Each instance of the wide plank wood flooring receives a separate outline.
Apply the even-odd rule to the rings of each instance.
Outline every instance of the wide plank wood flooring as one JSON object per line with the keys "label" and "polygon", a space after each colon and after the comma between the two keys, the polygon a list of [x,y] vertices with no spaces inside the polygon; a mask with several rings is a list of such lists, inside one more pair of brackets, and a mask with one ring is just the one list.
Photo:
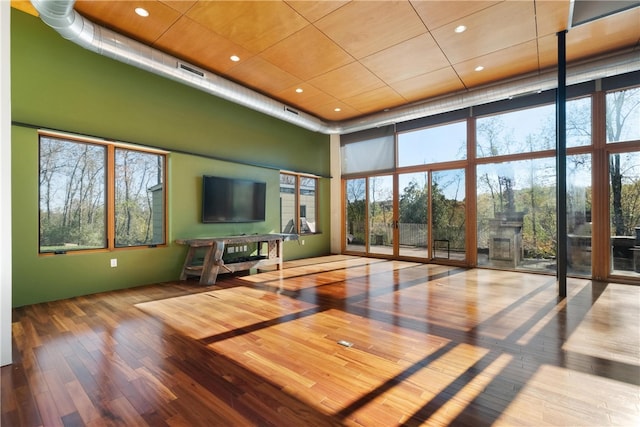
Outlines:
{"label": "wide plank wood flooring", "polygon": [[159,284],[17,308],[13,313],[13,365],[1,368],[1,426],[436,426],[640,426],[640,286],[568,279],[569,297],[558,299],[555,277],[344,256],[331,256],[287,262],[284,269],[242,276],[221,275],[216,286],[201,286],[194,280]]}

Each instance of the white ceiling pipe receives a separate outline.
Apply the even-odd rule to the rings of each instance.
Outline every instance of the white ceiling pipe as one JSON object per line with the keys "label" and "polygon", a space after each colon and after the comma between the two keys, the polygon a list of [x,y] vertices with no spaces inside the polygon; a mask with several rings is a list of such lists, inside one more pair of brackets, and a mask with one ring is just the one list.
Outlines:
{"label": "white ceiling pipe", "polygon": [[[410,120],[506,99],[513,96],[557,88],[557,74],[555,70],[480,88],[463,91],[426,101],[358,118],[337,122],[326,122],[231,81],[187,63],[151,47],[93,23],[73,10],[74,0],[31,0],[44,22],[53,28],[65,38],[89,50],[196,88],[206,92],[309,130],[330,134],[343,134]],[[570,85],[640,70],[640,56],[636,49],[618,55],[587,61],[568,67],[566,84]]]}
{"label": "white ceiling pipe", "polygon": [[41,19],[64,37],[82,47],[99,54],[196,88],[219,97],[294,124],[307,129],[321,132],[327,129],[327,123],[315,117],[286,106],[282,103],[216,75],[190,65],[186,68],[197,70],[199,74],[187,71],[179,66],[183,61],[89,21],[73,9],[74,0],[59,1],[31,0]]}

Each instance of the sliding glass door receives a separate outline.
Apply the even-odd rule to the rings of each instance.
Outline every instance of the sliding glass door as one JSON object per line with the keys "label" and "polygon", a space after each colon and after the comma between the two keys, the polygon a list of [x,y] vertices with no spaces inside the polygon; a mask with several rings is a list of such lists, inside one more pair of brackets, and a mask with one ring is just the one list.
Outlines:
{"label": "sliding glass door", "polygon": [[466,259],[465,231],[465,176],[464,169],[439,171],[424,171],[345,180],[345,219],[346,251],[395,258],[417,259],[425,261],[437,259],[457,260],[462,261]]}
{"label": "sliding glass door", "polygon": [[465,181],[465,169],[456,169],[452,170],[436,171],[432,173],[431,193],[430,191],[433,244],[430,258],[462,261],[466,260],[466,242]]}
{"label": "sliding glass door", "polygon": [[390,256],[394,255],[394,225],[396,224],[394,210],[394,193],[393,176],[389,175],[364,178],[349,179],[345,180],[345,234],[346,238],[345,251],[367,254],[386,255]]}
{"label": "sliding glass door", "polygon": [[428,211],[428,197],[429,192],[428,181],[428,172],[424,172],[408,173],[399,175],[399,209],[398,222],[399,244],[399,255],[404,257],[429,258],[428,246],[429,239],[428,220],[429,216]]}
{"label": "sliding glass door", "polygon": [[365,253],[366,235],[366,178],[358,178],[356,179],[348,179],[345,183],[345,210],[344,214],[345,220],[345,226],[346,242],[345,251]]}
{"label": "sliding glass door", "polygon": [[394,254],[393,246],[394,242],[393,238],[395,221],[394,208],[393,176],[389,175],[382,176],[373,176],[368,179],[368,232],[369,236],[368,245],[368,252],[371,254],[390,255]]}

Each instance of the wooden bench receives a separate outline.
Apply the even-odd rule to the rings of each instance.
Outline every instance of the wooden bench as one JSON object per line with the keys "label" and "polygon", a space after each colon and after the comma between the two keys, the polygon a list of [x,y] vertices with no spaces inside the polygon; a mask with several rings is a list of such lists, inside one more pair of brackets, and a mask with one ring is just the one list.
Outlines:
{"label": "wooden bench", "polygon": [[[230,273],[264,267],[271,266],[281,269],[283,260],[282,251],[283,236],[279,234],[255,234],[247,235],[207,238],[185,239],[177,239],[176,243],[189,246],[180,277],[180,280],[185,280],[190,276],[200,276],[199,283],[208,286],[216,283],[218,273]],[[223,258],[226,246],[238,247],[247,244],[257,244],[256,254],[235,260],[231,259],[227,264]],[[197,262],[196,256],[199,251],[205,251],[201,264]],[[264,253],[263,246],[267,246]]]}

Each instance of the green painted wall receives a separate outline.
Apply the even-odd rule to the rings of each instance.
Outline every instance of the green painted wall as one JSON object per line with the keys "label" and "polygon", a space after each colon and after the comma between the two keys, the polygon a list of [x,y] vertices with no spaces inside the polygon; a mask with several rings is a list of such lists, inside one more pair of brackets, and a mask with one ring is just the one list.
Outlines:
{"label": "green painted wall", "polygon": [[[11,73],[12,77],[12,179],[13,247],[13,307],[23,305],[177,279],[186,249],[172,242],[177,238],[198,237],[277,231],[279,226],[279,201],[278,178],[279,168],[329,176],[329,136],[309,131],[220,99],[194,89],[87,51],[64,39],[36,18],[12,9]],[[45,128],[156,147],[172,151],[168,163],[168,247],[123,250],[96,253],[38,256],[38,140],[36,128]],[[264,223],[236,224],[200,224],[201,178],[203,174],[249,178],[267,181],[267,217]],[[329,179],[320,179],[320,234],[306,237],[304,247],[293,242],[285,243],[285,259],[291,259],[328,254],[330,249],[329,208]],[[118,268],[110,268],[110,258],[118,258]]]}

